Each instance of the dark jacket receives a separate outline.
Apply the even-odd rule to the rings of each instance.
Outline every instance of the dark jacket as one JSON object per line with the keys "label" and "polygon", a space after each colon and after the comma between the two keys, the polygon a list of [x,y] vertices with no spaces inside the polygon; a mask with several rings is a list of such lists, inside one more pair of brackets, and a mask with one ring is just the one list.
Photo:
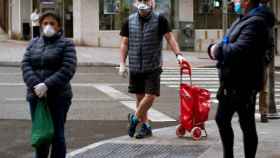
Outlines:
{"label": "dark jacket", "polygon": [[30,43],[26,50],[25,54],[22,61],[22,65],[23,79],[27,86],[27,100],[31,99],[32,97],[36,97],[33,90],[35,85],[44,82],[48,88],[47,93],[48,97],[53,97],[58,96],[72,98],[72,91],[71,87],[70,82],[76,70],[77,60],[75,47],[72,41],[67,39],[62,36],[62,32],[58,32],[54,37],[50,38],[42,37],[33,39]]}
{"label": "dark jacket", "polygon": [[218,44],[216,55],[218,61],[217,66],[218,70],[219,68],[221,85],[227,89],[248,90],[255,90],[260,91],[262,83],[265,64],[265,57],[266,51],[271,44],[270,33],[271,29],[274,24],[274,17],[269,10],[265,7],[260,7],[246,16],[241,17],[235,21],[229,30],[223,41]]}

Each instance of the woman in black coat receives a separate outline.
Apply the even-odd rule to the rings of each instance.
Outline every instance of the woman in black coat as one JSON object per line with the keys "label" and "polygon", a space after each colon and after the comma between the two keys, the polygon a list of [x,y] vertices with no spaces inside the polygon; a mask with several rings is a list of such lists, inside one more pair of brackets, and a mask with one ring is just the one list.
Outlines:
{"label": "woman in black coat", "polygon": [[66,149],[64,131],[64,126],[67,114],[71,104],[72,92],[70,81],[75,74],[77,62],[75,46],[72,41],[63,37],[63,32],[61,28],[61,20],[55,13],[47,12],[40,17],[40,24],[42,31],[42,36],[32,40],[26,50],[22,63],[22,70],[24,82],[26,83],[27,89],[27,100],[30,104],[31,116],[33,116],[38,100],[42,98],[46,97],[54,125],[54,137],[52,143],[43,145],[36,149],[36,158],[48,158],[50,146],[52,147],[51,152],[51,158],[65,158],[66,154]]}

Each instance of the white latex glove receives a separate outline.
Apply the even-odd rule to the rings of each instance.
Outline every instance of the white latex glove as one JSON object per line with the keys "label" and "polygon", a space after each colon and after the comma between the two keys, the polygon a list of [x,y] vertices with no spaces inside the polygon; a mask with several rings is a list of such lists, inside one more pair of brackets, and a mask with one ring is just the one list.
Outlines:
{"label": "white latex glove", "polygon": [[215,53],[217,52],[215,52],[217,45],[218,44],[214,44],[211,48],[211,52],[210,52],[212,57],[215,59],[216,55]]}
{"label": "white latex glove", "polygon": [[46,91],[47,93],[48,87],[44,84],[46,83],[41,83],[37,85],[34,87],[35,94],[40,98],[44,97],[45,95],[46,97]]}
{"label": "white latex glove", "polygon": [[187,61],[182,55],[177,55],[176,57],[178,62],[180,63],[178,64],[181,64],[185,61]]}
{"label": "white latex glove", "polygon": [[128,73],[127,70],[125,63],[120,63],[119,71],[119,75],[123,77],[124,78],[126,78]]}

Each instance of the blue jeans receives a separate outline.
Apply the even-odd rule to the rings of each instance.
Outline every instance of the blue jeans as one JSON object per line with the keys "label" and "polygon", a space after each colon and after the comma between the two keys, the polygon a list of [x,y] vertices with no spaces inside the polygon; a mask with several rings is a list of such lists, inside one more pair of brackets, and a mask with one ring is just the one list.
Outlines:
{"label": "blue jeans", "polygon": [[[54,125],[54,136],[53,140],[51,144],[46,144],[36,149],[35,156],[37,158],[48,158],[49,152],[51,146],[51,158],[65,158],[66,156],[66,147],[64,131],[64,126],[66,121],[67,113],[70,107],[71,103],[71,98],[59,97],[55,97],[57,98],[48,98],[47,100],[50,112],[51,113]],[[37,98],[34,98],[29,100],[31,115],[32,119],[35,111],[38,100]]]}

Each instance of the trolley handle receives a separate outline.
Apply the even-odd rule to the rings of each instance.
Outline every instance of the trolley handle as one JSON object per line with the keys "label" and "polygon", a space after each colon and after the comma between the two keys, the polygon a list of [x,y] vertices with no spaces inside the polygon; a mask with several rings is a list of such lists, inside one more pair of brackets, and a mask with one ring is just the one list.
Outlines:
{"label": "trolley handle", "polygon": [[189,75],[190,78],[190,82],[192,86],[192,69],[191,64],[186,61],[184,61],[179,65],[181,66],[180,71],[180,84],[182,84],[183,80],[183,75]]}

